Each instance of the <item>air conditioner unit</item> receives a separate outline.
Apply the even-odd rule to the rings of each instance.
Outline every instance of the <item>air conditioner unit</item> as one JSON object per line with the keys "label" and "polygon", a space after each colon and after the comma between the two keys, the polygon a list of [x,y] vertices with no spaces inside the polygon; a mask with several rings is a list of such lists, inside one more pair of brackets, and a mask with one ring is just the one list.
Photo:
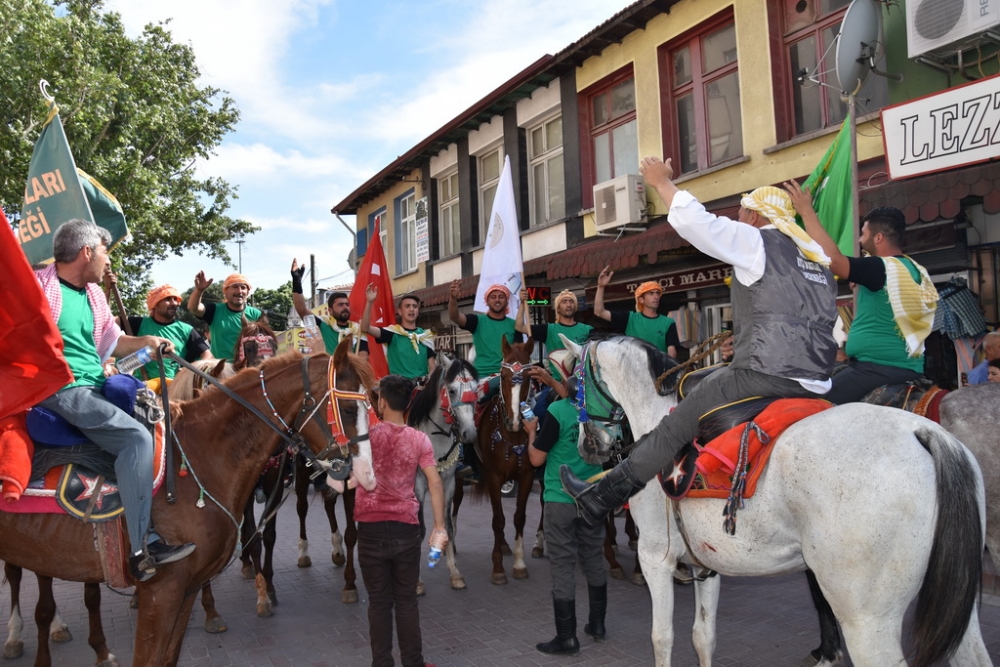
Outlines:
{"label": "air conditioner unit", "polygon": [[923,56],[945,58],[960,52],[1000,37],[1000,32],[987,36],[988,31],[1000,25],[1000,0],[906,0],[905,13],[908,43],[908,58]]}
{"label": "air conditioner unit", "polygon": [[644,222],[646,207],[644,180],[641,175],[627,174],[594,186],[595,225],[598,232],[619,228],[628,225]]}

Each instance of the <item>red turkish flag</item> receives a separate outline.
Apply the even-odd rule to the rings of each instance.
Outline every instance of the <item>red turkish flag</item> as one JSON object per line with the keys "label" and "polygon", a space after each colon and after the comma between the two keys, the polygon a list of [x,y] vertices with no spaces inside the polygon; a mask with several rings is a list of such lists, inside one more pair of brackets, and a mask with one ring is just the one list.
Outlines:
{"label": "red turkish flag", "polygon": [[[378,290],[377,298],[372,304],[369,325],[379,327],[386,327],[395,323],[395,310],[389,272],[377,224],[370,230],[372,234],[368,249],[358,270],[349,298],[351,313],[362,313],[367,302],[366,289],[369,284],[374,284]],[[389,373],[384,347],[368,335],[369,360],[377,378],[385,377]]]}
{"label": "red turkish flag", "polygon": [[63,339],[52,318],[48,303],[27,259],[18,244],[4,213],[0,209],[0,293],[6,295],[4,306],[0,310],[0,419],[23,411],[54,393],[74,379],[63,355]]}

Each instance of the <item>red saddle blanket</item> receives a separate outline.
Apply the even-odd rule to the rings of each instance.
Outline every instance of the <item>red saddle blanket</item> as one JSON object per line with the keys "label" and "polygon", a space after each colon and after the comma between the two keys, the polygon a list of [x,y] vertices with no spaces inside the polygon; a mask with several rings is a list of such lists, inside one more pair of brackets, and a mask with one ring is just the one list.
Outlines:
{"label": "red saddle blanket", "polygon": [[[68,514],[84,520],[87,508],[93,500],[89,521],[96,522],[109,521],[123,512],[117,485],[106,480],[99,484],[99,475],[75,464],[68,464],[50,469],[41,482],[29,484],[17,502],[0,502],[0,511],[19,513],[53,513]],[[165,473],[165,453],[162,422],[158,422],[155,427],[153,469],[155,494],[163,482]]]}
{"label": "red saddle blanket", "polygon": [[[794,423],[833,406],[828,401],[820,399],[782,399],[771,404],[752,420],[769,438],[767,444],[762,443],[755,430],[751,429],[749,433],[746,477],[742,494],[743,499],[753,496],[757,482],[766,465],[775,442],[782,432]],[[729,499],[741,441],[747,422],[732,428],[702,447],[698,447],[700,453],[695,462],[695,478],[686,496],[692,498],[716,498]]]}

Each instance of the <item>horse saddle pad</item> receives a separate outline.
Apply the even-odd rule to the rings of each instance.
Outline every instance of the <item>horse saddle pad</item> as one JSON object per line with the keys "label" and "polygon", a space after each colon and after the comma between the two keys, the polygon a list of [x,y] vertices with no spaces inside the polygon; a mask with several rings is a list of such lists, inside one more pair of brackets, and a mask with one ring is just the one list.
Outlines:
{"label": "horse saddle pad", "polygon": [[[0,503],[0,511],[19,513],[64,513],[89,522],[109,521],[124,512],[114,475],[114,457],[91,443],[68,446],[48,447],[36,442],[35,454],[32,463],[32,476],[31,481],[19,500],[13,503]],[[154,494],[163,483],[165,472],[164,428],[162,422],[155,424],[153,470]]]}
{"label": "horse saddle pad", "polygon": [[[686,497],[729,499],[744,431],[749,430],[746,478],[743,497],[748,498],[754,494],[757,481],[765,467],[775,441],[786,428],[803,419],[831,407],[831,403],[821,399],[780,399],[755,397],[716,409],[703,416],[699,426],[699,439],[683,448],[674,460],[670,474],[660,473],[661,484],[666,494],[676,500]],[[751,421],[769,437],[767,443],[762,442],[754,429],[750,428]],[[728,413],[737,417],[742,416],[742,420],[734,424],[723,416]],[[712,436],[706,440],[701,436],[706,433]],[[729,423],[727,427],[720,431],[720,426]],[[698,442],[708,442],[702,447]]]}

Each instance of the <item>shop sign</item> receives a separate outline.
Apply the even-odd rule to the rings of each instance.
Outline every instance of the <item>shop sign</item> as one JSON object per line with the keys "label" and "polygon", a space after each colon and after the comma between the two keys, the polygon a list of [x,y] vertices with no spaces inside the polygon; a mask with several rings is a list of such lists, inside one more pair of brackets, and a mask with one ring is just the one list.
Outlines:
{"label": "shop sign", "polygon": [[551,288],[547,286],[541,286],[537,287],[525,287],[529,297],[526,301],[526,305],[530,307],[547,307],[551,305]]}
{"label": "shop sign", "polygon": [[[710,266],[669,273],[649,279],[658,282],[664,294],[693,290],[724,284],[725,279],[732,275],[732,266],[716,264]],[[632,298],[637,287],[647,280],[635,279],[627,282],[609,284],[605,289],[605,301],[611,301]]]}
{"label": "shop sign", "polygon": [[887,167],[891,179],[900,179],[959,167],[1000,157],[1000,75],[998,75],[901,104],[885,108],[880,112]]}

